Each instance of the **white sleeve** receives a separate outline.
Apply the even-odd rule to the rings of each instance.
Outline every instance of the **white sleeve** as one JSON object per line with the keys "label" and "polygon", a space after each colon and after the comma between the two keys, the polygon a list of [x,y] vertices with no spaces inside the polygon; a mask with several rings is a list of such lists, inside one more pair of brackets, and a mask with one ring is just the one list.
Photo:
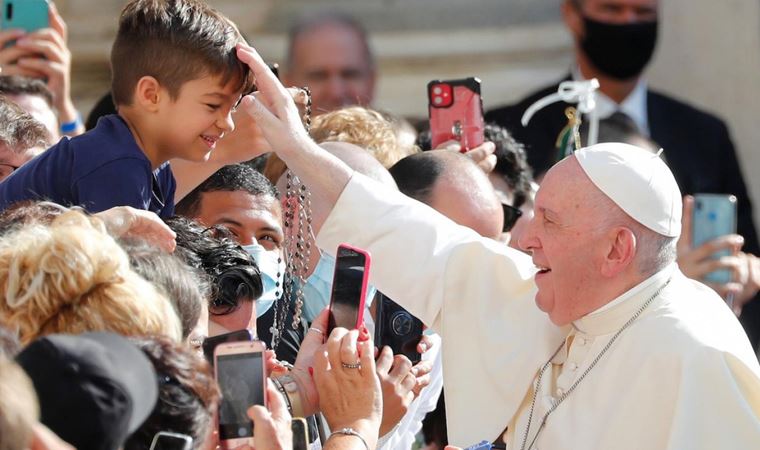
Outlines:
{"label": "white sleeve", "polygon": [[341,242],[368,250],[371,255],[370,281],[382,292],[405,308],[441,335],[449,437],[452,444],[465,447],[479,441],[498,437],[517,410],[540,365],[565,336],[566,331],[554,326],[535,305],[534,267],[528,256],[493,240],[482,238],[470,229],[458,225],[426,206],[355,172],[318,235],[318,247],[333,254]]}

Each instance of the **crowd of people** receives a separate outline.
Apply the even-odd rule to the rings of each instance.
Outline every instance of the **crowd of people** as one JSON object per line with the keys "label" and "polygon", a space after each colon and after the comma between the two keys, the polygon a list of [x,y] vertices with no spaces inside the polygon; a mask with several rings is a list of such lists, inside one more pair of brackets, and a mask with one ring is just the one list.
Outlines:
{"label": "crowd of people", "polygon": [[[564,155],[568,103],[559,102],[539,111],[526,127],[520,122],[527,108],[559,87],[554,85],[485,114],[484,143],[469,149],[455,139],[433,147],[426,123],[372,108],[378,68],[365,30],[357,19],[335,12],[307,16],[292,24],[279,78],[229,19],[201,0],[129,0],[121,12],[111,54],[112,86],[85,121],[71,99],[71,60],[65,23],[51,2],[48,29],[0,31],[0,450],[35,449],[302,449],[296,418],[305,419],[308,448],[335,450],[490,448],[515,449],[748,449],[760,446],[760,301],[760,250],[745,182],[726,125],[716,117],[649,88],[643,75],[656,47],[658,24],[658,0],[562,0],[561,13],[575,44],[575,61],[562,81],[597,80],[598,142]],[[337,247],[345,242],[372,255],[362,326],[330,329],[330,305]],[[265,346],[263,401],[240,410],[226,383],[246,384],[257,376],[254,370],[233,376],[213,368],[215,338],[241,335]],[[738,203],[738,231],[696,246],[692,243],[694,196],[699,193],[733,194]],[[374,342],[386,301],[422,322],[425,329],[415,348],[399,354]],[[220,434],[220,421],[237,413],[248,425],[237,429],[245,444]],[[707,278],[718,269],[731,273],[727,283]],[[583,117],[582,143],[590,133]]]}

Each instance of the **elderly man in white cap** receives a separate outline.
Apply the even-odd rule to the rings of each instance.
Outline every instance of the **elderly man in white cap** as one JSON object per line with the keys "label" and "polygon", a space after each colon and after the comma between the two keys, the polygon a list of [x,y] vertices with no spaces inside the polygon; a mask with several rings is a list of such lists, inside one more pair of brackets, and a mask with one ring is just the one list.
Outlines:
{"label": "elderly man in white cap", "polygon": [[[675,266],[675,241],[680,233],[681,195],[669,169],[649,152],[625,144],[607,144],[586,148],[563,160],[548,172],[536,198],[536,214],[520,242],[533,259],[457,225],[428,208],[351,171],[308,139],[291,99],[252,48],[240,48],[238,54],[256,72],[259,98],[246,97],[241,104],[255,119],[278,154],[311,189],[313,201],[335,205],[318,232],[318,245],[330,253],[343,241],[370,250],[372,257],[371,282],[442,335],[445,388],[450,442],[462,446],[503,437],[509,449],[680,449],[757,448],[760,443],[760,367],[744,332],[730,310],[712,290],[683,276]],[[348,367],[357,360],[342,354]]]}

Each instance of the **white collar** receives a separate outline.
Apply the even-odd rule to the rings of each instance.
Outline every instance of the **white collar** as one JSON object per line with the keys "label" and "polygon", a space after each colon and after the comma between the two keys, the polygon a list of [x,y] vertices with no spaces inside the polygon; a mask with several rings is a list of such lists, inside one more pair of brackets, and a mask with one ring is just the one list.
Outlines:
{"label": "white collar", "polygon": [[616,330],[628,320],[630,316],[648,297],[656,292],[677,270],[677,265],[673,263],[643,281],[608,303],[572,323],[575,329],[585,333],[600,335]]}
{"label": "white collar", "polygon": [[[642,76],[633,91],[622,103],[618,104],[600,91],[597,91],[597,102],[596,107],[600,119],[606,118],[618,111],[622,112],[632,119],[643,134],[649,136],[650,133],[647,110],[647,84]],[[574,81],[585,80],[577,65],[571,69],[571,75]]]}

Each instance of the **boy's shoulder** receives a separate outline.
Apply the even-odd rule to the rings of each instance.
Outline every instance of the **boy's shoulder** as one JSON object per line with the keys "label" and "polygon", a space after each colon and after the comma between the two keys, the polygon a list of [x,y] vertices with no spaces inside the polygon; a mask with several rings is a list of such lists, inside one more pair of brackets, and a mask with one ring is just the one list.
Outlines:
{"label": "boy's shoulder", "polygon": [[108,115],[100,119],[95,128],[81,135],[71,139],[66,143],[62,142],[67,151],[71,152],[79,167],[96,169],[98,166],[122,159],[136,159],[144,162],[145,166],[150,168],[150,162],[137,144],[132,133],[122,118],[117,115]]}

